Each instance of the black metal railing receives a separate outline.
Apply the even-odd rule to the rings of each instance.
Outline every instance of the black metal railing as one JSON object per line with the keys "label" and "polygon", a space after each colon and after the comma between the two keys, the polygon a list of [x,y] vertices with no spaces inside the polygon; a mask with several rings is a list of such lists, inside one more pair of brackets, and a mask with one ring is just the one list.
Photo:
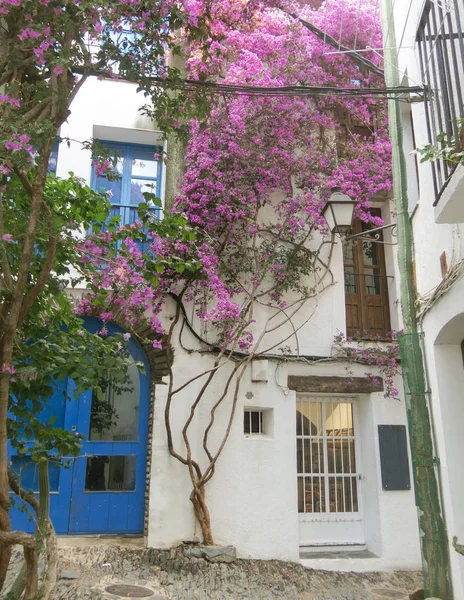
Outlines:
{"label": "black metal railing", "polygon": [[361,274],[352,272],[349,268],[345,268],[345,300],[347,333],[347,337],[363,337],[367,339],[388,339],[391,330],[388,294],[388,281],[391,277],[378,273],[379,269],[372,268],[370,273]]}
{"label": "black metal railing", "polygon": [[[426,123],[430,144],[436,144],[442,149],[446,146],[452,146],[460,151],[463,141],[459,124],[464,117],[463,91],[464,83],[464,7],[461,0],[427,0],[417,34],[416,40],[418,48],[422,81],[426,87],[425,104]],[[456,166],[443,158],[432,163],[435,198],[434,207],[437,203]],[[438,137],[443,133],[443,139]]]}

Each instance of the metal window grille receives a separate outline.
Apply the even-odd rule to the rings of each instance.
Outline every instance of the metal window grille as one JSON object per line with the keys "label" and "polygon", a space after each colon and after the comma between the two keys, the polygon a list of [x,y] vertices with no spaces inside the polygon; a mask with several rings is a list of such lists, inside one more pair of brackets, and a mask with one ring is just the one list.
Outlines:
{"label": "metal window grille", "polygon": [[248,435],[261,435],[264,433],[263,426],[263,411],[259,410],[244,410],[244,433]]}
{"label": "metal window grille", "polygon": [[322,401],[306,400],[297,401],[297,422],[296,426],[297,446],[298,512],[303,513],[359,513],[358,492],[358,478],[355,448],[355,434],[353,420],[353,407],[351,399],[336,397]]}
{"label": "metal window grille", "polygon": [[[422,80],[426,88],[425,101],[426,125],[430,143],[436,144],[440,147],[453,146],[460,150],[463,140],[458,124],[464,117],[463,90],[464,76],[464,7],[461,0],[449,0],[442,2],[427,0],[416,37]],[[454,170],[455,165],[449,164],[444,158],[432,163],[435,198],[434,207],[438,202],[441,195]],[[442,142],[437,139],[441,133],[445,134]]]}

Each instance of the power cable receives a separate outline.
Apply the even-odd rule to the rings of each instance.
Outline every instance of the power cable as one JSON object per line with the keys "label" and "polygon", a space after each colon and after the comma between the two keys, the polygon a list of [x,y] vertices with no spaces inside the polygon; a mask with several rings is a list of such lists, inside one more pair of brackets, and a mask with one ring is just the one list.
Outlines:
{"label": "power cable", "polygon": [[400,40],[400,42],[397,49],[397,58],[399,57],[399,53],[402,48],[403,48],[403,44],[404,38],[409,20],[413,3],[414,0],[410,0],[409,4],[406,18],[404,22],[404,25],[402,33]]}
{"label": "power cable", "polygon": [[[214,93],[226,95],[273,96],[302,97],[355,97],[378,96],[393,99],[402,100],[398,96],[408,96],[412,94],[417,94],[421,100],[427,90],[427,86],[406,86],[374,88],[319,86],[303,86],[299,85],[287,86],[256,86],[221,83],[188,79],[181,79],[177,80],[155,76],[146,76],[144,80],[150,82],[153,86],[164,87],[173,90],[185,90],[189,91],[204,90]],[[80,67],[73,67],[73,73],[91,75],[114,80],[115,74],[101,71],[97,69],[91,70]],[[116,77],[129,82],[140,84],[140,80],[123,75]]]}
{"label": "power cable", "polygon": [[202,89],[217,93],[239,95],[262,96],[288,96],[292,97],[345,96],[351,97],[380,96],[384,97],[413,94],[424,95],[424,86],[400,86],[392,88],[356,88],[324,86],[254,86],[220,83],[187,79],[178,81],[156,77],[149,78],[154,85],[167,87],[171,89],[180,89],[191,91]]}

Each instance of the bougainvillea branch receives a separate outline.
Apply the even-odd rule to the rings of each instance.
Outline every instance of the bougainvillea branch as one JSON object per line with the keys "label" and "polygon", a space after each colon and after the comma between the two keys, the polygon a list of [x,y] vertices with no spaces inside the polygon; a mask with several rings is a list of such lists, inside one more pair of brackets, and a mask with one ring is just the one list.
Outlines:
{"label": "bougainvillea branch", "polygon": [[384,375],[384,398],[398,399],[399,395],[396,379],[401,373],[399,346],[397,340],[397,334],[402,332],[390,331],[387,341],[385,337],[373,341],[372,336],[365,336],[361,333],[353,337],[347,337],[339,331],[334,338],[334,350],[339,359],[348,360],[347,371],[352,377],[352,367],[355,363],[375,367],[376,373],[366,372],[365,375],[370,379],[374,386],[380,388],[381,383],[380,374]]}

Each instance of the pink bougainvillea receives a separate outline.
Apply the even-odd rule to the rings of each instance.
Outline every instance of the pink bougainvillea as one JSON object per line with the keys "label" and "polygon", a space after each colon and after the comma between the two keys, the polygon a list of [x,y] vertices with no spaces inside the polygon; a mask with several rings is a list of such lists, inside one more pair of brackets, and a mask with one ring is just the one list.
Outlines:
{"label": "pink bougainvillea", "polygon": [[[321,96],[251,95],[239,93],[228,96],[215,96],[207,120],[189,120],[190,135],[186,158],[186,173],[174,209],[195,233],[192,239],[160,235],[156,222],[136,223],[113,233],[103,232],[82,242],[83,261],[99,265],[92,279],[95,290],[112,289],[112,298],[130,323],[150,312],[155,333],[163,333],[158,317],[169,294],[182,294],[184,302],[193,304],[198,318],[216,325],[219,345],[235,342],[241,351],[249,351],[255,341],[250,306],[256,302],[283,311],[296,295],[301,299],[310,296],[319,240],[328,235],[321,210],[334,185],[357,200],[356,216],[379,225],[379,219],[368,214],[370,198],[389,191],[391,183],[390,146],[387,135],[385,102],[368,96]],[[209,18],[210,37],[205,47],[204,40],[187,43],[187,75],[193,79],[213,78],[229,85],[249,85],[273,88],[296,85],[355,88],[384,85],[378,75],[362,71],[347,55],[336,53],[295,18],[275,6],[255,6],[243,20],[243,2],[209,3],[207,12],[201,0],[189,3],[190,19]],[[357,1],[326,0],[320,9],[300,8],[301,15],[336,38],[342,30],[342,44],[353,47],[381,46],[381,33],[374,2],[364,4],[360,15]],[[155,255],[159,266],[155,279],[147,276],[146,249],[151,257]],[[141,226],[148,234],[143,253],[138,238]],[[108,160],[94,163],[98,174],[111,166]],[[379,63],[378,53],[364,53],[374,62]],[[85,299],[78,310],[91,309]]]}
{"label": "pink bougainvillea", "polygon": [[[391,178],[385,101],[368,96],[313,96],[266,93],[255,95],[240,92],[227,95],[213,95],[207,116],[191,120],[186,106],[192,99],[186,93],[184,106],[172,115],[170,126],[175,130],[189,129],[185,176],[173,213],[185,220],[189,235],[179,226],[180,239],[161,231],[157,222],[144,220],[116,230],[102,231],[87,238],[80,246],[93,291],[76,309],[87,313],[96,299],[103,306],[102,293],[109,290],[106,301],[117,305],[131,323],[149,313],[155,334],[163,333],[159,316],[168,295],[181,294],[185,303],[192,303],[197,319],[215,325],[219,345],[235,342],[243,352],[253,347],[253,303],[259,303],[281,312],[293,304],[295,294],[303,300],[315,293],[316,264],[327,233],[321,210],[334,185],[357,200],[357,217],[379,224],[369,213],[370,198],[389,191]],[[142,11],[138,1],[127,0],[100,7],[91,2],[80,9],[82,31],[99,45],[101,55],[119,64],[117,70],[101,69],[100,76],[144,73],[143,50],[156,36],[160,55],[155,74],[166,80],[173,74],[165,58],[172,39],[183,44],[188,79],[215,80],[225,84],[261,86],[269,91],[286,86],[342,87],[356,89],[384,85],[379,76],[361,68],[346,54],[338,53],[304,26],[294,13],[315,24],[349,48],[381,47],[380,27],[375,2],[363,2],[361,11],[357,0],[325,0],[319,9],[276,1],[262,2],[189,0],[181,7],[169,0]],[[78,44],[65,51],[59,23],[66,16],[57,4],[53,22],[41,22],[19,9],[15,41],[44,77],[63,81],[82,60]],[[5,127],[0,140],[2,174],[31,169],[36,162],[37,133],[19,133]],[[14,81],[0,98],[0,108],[7,115],[30,109],[19,101],[19,90]],[[92,149],[93,165],[97,176],[117,177],[112,158]],[[0,0],[0,9],[4,15],[14,15],[22,0]],[[127,35],[127,26],[136,36],[118,44],[118,35]],[[379,54],[365,51],[364,56],[379,64]],[[163,24],[168,13],[175,36]],[[43,1],[38,11],[50,11],[49,2]],[[110,312],[103,309],[104,321],[110,320]]]}
{"label": "pink bougainvillea", "polygon": [[[191,120],[186,162],[187,170],[174,209],[195,232],[195,241],[158,235],[156,223],[148,224],[149,238],[145,245],[163,267],[150,285],[145,256],[137,239],[137,223],[113,234],[120,241],[116,255],[111,252],[112,233],[103,232],[82,242],[84,262],[97,261],[93,284],[97,289],[113,289],[113,298],[130,322],[148,312],[157,319],[168,293],[183,293],[184,301],[195,304],[197,317],[219,326],[221,343],[237,341],[241,350],[250,349],[254,338],[245,317],[255,300],[282,311],[288,305],[287,293],[308,296],[308,280],[313,269],[311,254],[318,255],[311,242],[327,235],[321,210],[334,185],[357,200],[357,216],[380,225],[379,220],[369,214],[369,199],[390,189],[390,146],[387,135],[385,102],[368,96],[312,97],[261,94],[257,96],[240,93],[225,97],[215,96],[207,121]],[[189,3],[190,19],[209,18],[208,54],[203,40],[189,42],[186,62],[189,78],[214,78],[229,85],[250,85],[271,88],[300,85],[356,88],[383,85],[378,75],[360,69],[348,56],[331,52],[325,42],[307,30],[301,22],[274,5],[251,8],[249,20],[243,20],[243,2],[209,3],[207,12],[201,0]],[[356,1],[326,0],[318,11],[307,6],[300,10],[301,16],[324,29],[334,37],[339,36],[343,22],[341,43],[352,47],[381,46],[381,34],[374,3],[364,3],[361,15]],[[172,256],[196,266],[186,274],[180,264],[169,265]],[[94,163],[98,175],[111,167],[108,160]],[[380,62],[377,54],[365,53],[373,62]],[[158,319],[154,331],[162,333]],[[86,299],[79,310],[86,311]]]}

